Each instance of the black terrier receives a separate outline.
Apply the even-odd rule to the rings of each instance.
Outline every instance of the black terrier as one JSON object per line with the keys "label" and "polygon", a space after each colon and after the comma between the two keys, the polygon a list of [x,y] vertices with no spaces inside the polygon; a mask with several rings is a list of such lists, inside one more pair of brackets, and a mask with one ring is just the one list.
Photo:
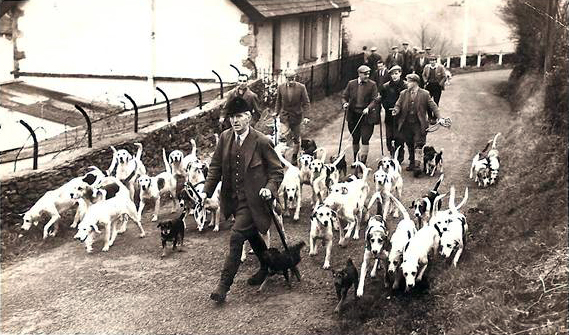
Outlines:
{"label": "black terrier", "polygon": [[301,259],[300,251],[306,245],[304,241],[302,241],[290,247],[282,253],[276,248],[269,248],[261,255],[261,259],[267,264],[269,271],[268,275],[261,285],[258,291],[262,291],[269,278],[270,277],[276,274],[281,274],[285,277],[288,287],[291,288],[288,272],[290,269],[300,283],[300,274],[296,266],[300,263]]}
{"label": "black terrier", "polygon": [[[161,222],[156,226],[161,229],[162,251],[161,258],[165,257],[166,253],[165,249],[167,241],[172,241],[173,245],[173,250],[177,250],[177,245],[183,246],[184,235],[185,231],[184,223],[185,217],[187,212],[183,200],[181,200],[180,205],[182,209],[182,213],[177,219]],[[182,251],[179,248],[178,251]]]}
{"label": "black terrier", "polygon": [[438,168],[441,173],[443,172],[443,148],[438,153],[433,146],[424,146],[422,150],[423,150],[423,172],[427,175],[433,176],[437,168]]}
{"label": "black terrier", "polygon": [[348,258],[345,266],[342,270],[338,271],[332,270],[334,278],[334,283],[337,295],[339,302],[334,310],[336,313],[340,312],[341,307],[343,304],[350,288],[353,284],[354,290],[354,298],[357,299],[357,286],[359,281],[359,277],[358,272],[351,258]]}

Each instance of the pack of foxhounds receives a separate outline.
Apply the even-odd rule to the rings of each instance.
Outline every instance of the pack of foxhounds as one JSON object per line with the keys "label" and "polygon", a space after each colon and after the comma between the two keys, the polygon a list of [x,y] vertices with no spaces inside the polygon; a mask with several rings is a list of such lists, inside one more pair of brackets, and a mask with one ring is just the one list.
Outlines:
{"label": "pack of foxhounds", "polygon": [[[461,211],[468,199],[468,186],[459,204],[455,204],[456,192],[454,185],[449,188],[447,209],[442,208],[443,200],[447,195],[438,190],[444,181],[443,166],[443,151],[430,146],[424,146],[423,172],[428,176],[439,176],[432,188],[422,197],[412,200],[409,207],[403,206],[402,191],[404,183],[399,162],[390,155],[379,159],[375,170],[356,160],[352,165],[353,174],[346,174],[344,154],[327,159],[325,148],[317,148],[314,141],[302,140],[302,154],[294,164],[285,158],[286,145],[280,143],[274,148],[286,171],[276,201],[280,204],[278,224],[283,228],[282,217],[292,216],[293,221],[300,220],[303,186],[309,185],[312,195],[310,201],[309,256],[318,256],[318,244],[322,243],[325,253],[322,269],[330,269],[335,234],[340,247],[346,247],[351,239],[360,239],[360,228],[365,225],[363,257],[359,274],[351,259],[347,260],[345,269],[332,270],[340,304],[335,308],[338,312],[351,285],[356,298],[363,296],[368,267],[372,278],[376,276],[379,267],[384,269],[384,286],[396,290],[402,286],[407,293],[422,279],[430,259],[435,261],[439,255],[447,259],[452,258],[452,264],[455,268],[465,247],[468,228],[466,217]],[[45,213],[50,218],[43,228],[43,239],[56,235],[59,227],[58,221],[66,210],[77,208],[71,227],[77,229],[74,238],[84,244],[87,252],[92,253],[94,241],[104,229],[104,244],[102,251],[107,252],[121,233],[125,232],[128,221],[135,221],[142,237],[146,236],[141,216],[149,199],[154,203],[151,221],[161,233],[161,257],[165,257],[167,243],[171,242],[174,250],[182,248],[189,217],[194,217],[198,231],[202,231],[208,221],[214,232],[218,231],[221,217],[219,197],[220,182],[210,202],[200,198],[206,178],[211,155],[198,155],[196,143],[191,139],[192,151],[186,155],[178,149],[168,153],[163,148],[162,155],[165,171],[149,176],[142,159],[143,146],[139,143],[134,143],[137,148],[136,156],[124,149],[111,148],[113,154],[109,168],[104,171],[92,165],[85,174],[72,179],[56,189],[48,191],[24,214],[21,228],[26,231],[39,224]],[[474,155],[469,176],[480,189],[497,183],[500,164],[499,153],[495,146],[499,133],[489,140],[484,149]],[[171,208],[169,216],[176,211],[175,220],[160,220],[161,208],[167,202]],[[268,234],[263,237],[268,245],[271,238]],[[388,225],[387,221],[389,217],[397,218]],[[244,247],[242,261],[247,257]],[[373,184],[367,182],[369,176]]]}

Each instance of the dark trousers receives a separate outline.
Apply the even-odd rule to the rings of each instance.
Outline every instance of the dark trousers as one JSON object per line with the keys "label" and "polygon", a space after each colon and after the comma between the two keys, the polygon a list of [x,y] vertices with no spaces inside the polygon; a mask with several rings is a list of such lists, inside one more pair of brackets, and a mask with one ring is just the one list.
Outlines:
{"label": "dark trousers", "polygon": [[425,88],[430,94],[434,101],[437,105],[438,107],[442,92],[442,87],[437,83],[428,83]]}
{"label": "dark trousers", "polygon": [[352,144],[359,144],[361,138],[362,145],[369,145],[369,141],[373,133],[374,129],[374,125],[367,122],[367,118],[360,113],[352,112],[348,112],[348,129],[352,135]]}
{"label": "dark trousers", "polygon": [[[241,263],[240,259],[241,257],[243,246],[245,241],[249,241],[250,244],[254,252],[261,264],[261,269],[267,269],[267,265],[261,261],[261,255],[268,248],[257,229],[252,224],[252,218],[250,210],[246,204],[246,200],[240,200],[239,199],[235,216],[235,223],[231,232],[229,243],[229,253],[227,256],[221,273],[220,284],[225,286],[228,290],[233,283],[234,279]],[[239,227],[252,227],[245,230],[240,230]]]}
{"label": "dark trousers", "polygon": [[[414,149],[422,148],[426,142],[426,131],[422,130],[419,122],[409,122],[406,120],[403,124],[400,131],[398,135],[400,144],[405,143],[409,151],[409,159],[410,163],[414,164],[415,158],[415,154]],[[400,150],[400,163],[403,159],[403,156],[401,154],[401,148]]]}

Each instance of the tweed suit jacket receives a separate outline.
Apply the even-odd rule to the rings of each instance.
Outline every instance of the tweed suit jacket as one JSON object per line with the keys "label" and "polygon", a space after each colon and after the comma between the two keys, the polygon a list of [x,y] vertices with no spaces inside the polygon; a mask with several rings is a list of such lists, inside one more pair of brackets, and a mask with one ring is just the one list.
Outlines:
{"label": "tweed suit jacket", "polygon": [[440,115],[437,105],[430,96],[429,92],[424,89],[418,88],[418,90],[415,98],[413,104],[411,102],[411,93],[410,89],[406,89],[401,92],[393,110],[393,115],[397,117],[397,129],[399,132],[407,116],[411,110],[411,108],[415,108],[422,129],[426,131],[429,125],[427,112],[431,110],[432,115],[439,119]]}
{"label": "tweed suit jacket", "polygon": [[[369,109],[375,108],[377,106],[379,98],[378,91],[376,84],[373,80],[369,80],[363,85],[364,91],[364,100],[365,106]],[[343,103],[349,102],[348,111],[353,112],[356,108],[358,84],[358,79],[353,79],[348,82],[348,84],[344,90],[342,97]]]}
{"label": "tweed suit jacket", "polygon": [[277,91],[277,95],[275,107],[275,111],[280,117],[283,122],[286,121],[290,124],[298,124],[302,121],[303,115],[310,109],[310,102],[306,88],[302,83],[295,82],[288,90],[290,90],[290,97],[287,91],[287,85],[286,83],[279,85]]}
{"label": "tweed suit jacket", "polygon": [[[435,71],[435,75],[436,81],[441,87],[443,90],[446,80],[446,75],[444,67],[440,64],[436,64]],[[430,71],[432,71],[431,67],[432,66],[429,65],[425,66],[422,73],[422,77],[425,84],[427,83],[430,75]]]}
{"label": "tweed suit jacket", "polygon": [[[243,154],[243,162],[246,167],[243,184],[248,206],[251,212],[254,224],[261,233],[266,233],[270,226],[272,218],[259,194],[261,188],[268,188],[275,198],[278,194],[278,190],[283,178],[283,168],[270,140],[263,134],[251,127],[249,133],[241,147]],[[235,213],[236,207],[236,201],[231,193],[231,150],[235,136],[232,129],[226,129],[220,136],[219,142],[214,152],[204,187],[204,192],[211,197],[218,183],[222,182],[220,198],[225,217]]]}

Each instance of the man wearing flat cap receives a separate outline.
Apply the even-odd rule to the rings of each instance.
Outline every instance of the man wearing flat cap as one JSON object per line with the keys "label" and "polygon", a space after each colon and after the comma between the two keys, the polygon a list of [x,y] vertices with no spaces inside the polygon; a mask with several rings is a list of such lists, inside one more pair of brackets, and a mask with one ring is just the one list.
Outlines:
{"label": "man wearing flat cap", "polygon": [[[342,95],[343,109],[347,112],[346,117],[348,124],[348,128],[352,136],[352,145],[354,162],[359,153],[359,160],[366,164],[369,148],[369,141],[373,133],[375,123],[367,116],[378,104],[379,99],[378,90],[375,82],[369,79],[371,69],[363,64],[358,69],[358,78],[349,81]],[[362,145],[360,151],[360,138]]]}
{"label": "man wearing flat cap", "polygon": [[271,215],[266,208],[265,202],[276,196],[283,177],[283,168],[270,140],[263,134],[250,127],[251,115],[250,108],[245,100],[240,97],[236,97],[227,104],[227,115],[232,127],[222,132],[212,158],[208,173],[201,196],[205,199],[205,206],[221,181],[220,199],[225,217],[234,216],[235,222],[231,229],[229,240],[229,253],[226,257],[217,287],[210,295],[211,299],[218,302],[224,301],[240,265],[240,259],[244,242],[249,241],[252,248],[260,262],[260,270],[247,281],[249,285],[260,285],[268,275],[268,267],[261,259],[261,255],[267,248],[259,233],[265,234],[268,230],[271,222]]}
{"label": "man wearing flat cap", "polygon": [[435,103],[439,106],[439,103],[446,80],[446,75],[445,70],[443,65],[437,63],[437,58],[434,54],[429,57],[430,64],[424,67],[422,74],[422,78],[425,85],[424,88],[428,90]]}
{"label": "man wearing flat cap", "polygon": [[295,166],[297,163],[298,153],[300,148],[301,128],[301,124],[309,110],[310,106],[310,100],[305,85],[296,81],[296,72],[290,68],[285,71],[286,83],[280,84],[277,90],[277,95],[275,107],[275,115],[280,116],[281,124],[281,130],[282,134],[287,140],[287,145],[292,145],[293,149],[292,161]]}
{"label": "man wearing flat cap", "polygon": [[402,75],[405,76],[410,73],[412,73],[412,69],[414,64],[414,56],[413,52],[409,47],[409,43],[404,41],[402,44],[403,48],[404,49],[400,52],[403,54],[403,60],[402,71]]}
{"label": "man wearing flat cap", "polygon": [[396,131],[401,141],[406,143],[409,148],[414,148],[414,150],[410,150],[410,163],[406,170],[413,171],[416,177],[420,175],[421,171],[420,165],[423,159],[423,153],[422,148],[426,143],[427,128],[429,127],[429,123],[427,113],[430,112],[436,117],[436,122],[444,126],[445,122],[440,116],[438,108],[430,96],[429,92],[419,87],[420,77],[416,74],[410,74],[406,76],[408,88],[402,91],[393,109],[393,116],[396,116]]}
{"label": "man wearing flat cap", "polygon": [[399,52],[399,48],[397,45],[393,45],[395,46],[392,46],[392,51],[387,58],[386,62],[387,68],[390,68],[396,65],[401,66],[401,68],[404,64],[404,61],[403,54]]}
{"label": "man wearing flat cap", "polygon": [[367,64],[370,68],[371,69],[371,73],[374,73],[377,68],[377,62],[382,60],[382,56],[377,53],[377,46],[376,48],[375,46],[371,48],[371,53],[368,57],[368,61]]}
{"label": "man wearing flat cap", "polygon": [[422,75],[424,67],[428,64],[429,61],[425,54],[425,50],[419,50],[413,66],[413,73],[414,73],[418,74],[421,78],[420,88],[424,88],[424,84],[422,80]]}
{"label": "man wearing flat cap", "polygon": [[[392,115],[393,110],[401,92],[407,88],[406,82],[401,79],[402,71],[401,67],[397,65],[389,69],[390,81],[382,85],[379,89],[382,105],[385,111],[385,119],[386,139],[387,147],[392,157],[394,157],[395,149],[399,146],[401,146],[397,158],[402,164],[404,156],[404,142],[401,142],[396,135],[395,123],[395,119]],[[415,150],[411,146],[410,151]]]}

